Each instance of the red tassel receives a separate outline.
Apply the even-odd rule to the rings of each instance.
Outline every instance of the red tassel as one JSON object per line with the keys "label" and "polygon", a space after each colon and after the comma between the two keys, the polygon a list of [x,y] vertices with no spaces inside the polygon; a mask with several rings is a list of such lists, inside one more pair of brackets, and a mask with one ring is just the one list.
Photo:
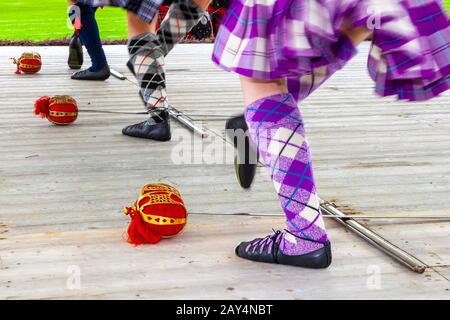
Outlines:
{"label": "red tassel", "polygon": [[149,227],[143,220],[139,213],[130,208],[126,208],[127,211],[131,218],[131,221],[129,225],[127,233],[128,233],[128,242],[137,245],[149,243],[154,244],[158,243],[163,238],[160,234],[149,228]]}
{"label": "red tassel", "polygon": [[11,58],[9,59],[13,60],[13,64],[16,64],[16,69],[15,74],[21,74],[20,67],[20,65],[19,60],[18,62],[16,58]]}
{"label": "red tassel", "polygon": [[76,35],[79,36],[79,31],[83,26],[81,22],[81,19],[78,17],[75,18],[73,23]]}
{"label": "red tassel", "polygon": [[39,116],[43,118],[47,118],[49,113],[49,105],[50,97],[46,96],[43,96],[36,101],[34,105],[35,107],[34,114]]}

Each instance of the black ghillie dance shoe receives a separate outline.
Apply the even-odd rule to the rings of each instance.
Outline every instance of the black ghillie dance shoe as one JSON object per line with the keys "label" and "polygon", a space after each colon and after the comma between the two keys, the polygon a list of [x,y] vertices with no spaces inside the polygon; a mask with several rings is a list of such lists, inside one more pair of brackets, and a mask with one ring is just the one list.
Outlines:
{"label": "black ghillie dance shoe", "polygon": [[78,36],[74,35],[73,35],[69,43],[69,49],[68,66],[72,69],[79,69],[82,67],[84,58],[83,57],[83,52],[82,45],[81,41]]}
{"label": "black ghillie dance shoe", "polygon": [[92,71],[89,69],[82,70],[75,73],[71,76],[72,79],[77,80],[93,80],[102,81],[108,79],[110,76],[110,70],[108,64],[98,71]]}
{"label": "black ghillie dance shoe", "polygon": [[133,137],[148,139],[159,141],[169,141],[171,138],[170,124],[169,115],[167,110],[154,110],[150,115],[149,119],[140,123],[129,126],[123,129],[122,132],[125,135]]}
{"label": "black ghillie dance shoe", "polygon": [[[330,265],[332,260],[331,249],[331,245],[329,241],[324,243],[299,237],[286,230],[284,231],[276,231],[275,233],[264,238],[258,238],[248,242],[243,242],[235,248],[236,255],[242,258],[259,262],[271,263],[295,266],[315,269],[326,268]],[[322,247],[314,251],[305,254],[297,255],[287,255],[283,253],[280,244],[283,238],[286,234],[300,239],[303,241],[310,241],[320,243]]]}
{"label": "black ghillie dance shoe", "polygon": [[226,123],[227,132],[229,136],[233,141],[236,151],[234,161],[236,176],[241,187],[245,189],[250,188],[255,176],[259,156],[253,145],[250,141],[250,139],[247,133],[248,128],[243,114],[229,119]]}

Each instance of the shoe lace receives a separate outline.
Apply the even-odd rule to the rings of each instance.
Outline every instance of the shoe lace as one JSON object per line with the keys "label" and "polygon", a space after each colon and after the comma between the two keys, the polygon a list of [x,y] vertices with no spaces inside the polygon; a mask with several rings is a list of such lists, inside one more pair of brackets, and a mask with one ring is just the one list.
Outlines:
{"label": "shoe lace", "polygon": [[277,245],[281,239],[282,234],[282,230],[276,230],[272,229],[273,233],[263,238],[258,238],[253,241],[251,245],[253,248],[253,250],[255,250],[259,247],[260,252],[264,251],[268,246],[272,246],[271,251],[272,255],[274,255],[275,251],[275,245]]}
{"label": "shoe lace", "polygon": [[259,246],[260,253],[264,251],[266,247],[272,245],[271,251],[273,255],[276,250],[275,251],[275,246],[278,245],[284,233],[288,233],[299,239],[316,243],[323,244],[325,244],[323,242],[316,240],[302,237],[286,229],[282,230],[276,230],[272,229],[273,233],[263,238],[258,238],[252,241],[251,246],[253,250],[257,250]]}
{"label": "shoe lace", "polygon": [[288,233],[299,239],[301,239],[307,241],[313,242],[315,243],[324,244],[324,242],[323,242],[309,238],[302,237],[286,229],[284,229],[284,232]]}
{"label": "shoe lace", "polygon": [[258,238],[252,241],[250,247],[253,252],[259,249],[260,253],[264,252],[266,248],[271,246],[270,250],[267,252],[272,255],[274,261],[277,261],[277,248],[280,244],[283,234],[288,233],[299,239],[316,243],[323,244],[323,242],[312,239],[305,238],[297,235],[290,231],[286,229],[282,230],[276,230],[272,229],[273,233],[263,238]]}

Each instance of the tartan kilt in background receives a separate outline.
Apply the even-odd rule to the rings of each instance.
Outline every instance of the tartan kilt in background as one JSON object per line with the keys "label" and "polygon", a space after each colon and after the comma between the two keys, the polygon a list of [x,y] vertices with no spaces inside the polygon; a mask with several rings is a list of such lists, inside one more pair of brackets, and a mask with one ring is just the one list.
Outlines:
{"label": "tartan kilt in background", "polygon": [[368,59],[369,76],[375,81],[375,92],[382,96],[395,96],[399,99],[414,101],[426,100],[438,95],[450,88],[450,30],[449,21],[439,1],[433,0],[231,0],[230,6],[222,21],[222,25],[218,33],[213,53],[213,61],[225,70],[235,72],[241,75],[263,80],[287,79],[289,90],[298,101],[304,99],[322,84],[335,72],[343,67],[357,52],[353,44],[340,30],[343,21],[348,20],[354,28],[366,25],[373,27],[372,46]]}
{"label": "tartan kilt in background", "polygon": [[[189,0],[77,0],[77,2],[95,7],[104,6],[113,6],[120,7],[135,13],[143,20],[149,24],[154,18],[156,12],[160,9],[158,20],[162,20],[170,5],[174,2],[186,2]],[[228,0],[213,0],[208,9],[211,21],[211,27],[213,30],[213,37],[217,34],[222,18],[227,8],[225,8],[228,4]],[[194,37],[193,38],[197,40],[201,40],[200,37]],[[187,36],[192,38],[192,33]]]}
{"label": "tartan kilt in background", "polygon": [[77,0],[77,2],[81,3],[95,7],[106,6],[111,6],[120,7],[133,12],[141,19],[147,23],[151,23],[154,17],[160,6],[163,2],[163,0]]}

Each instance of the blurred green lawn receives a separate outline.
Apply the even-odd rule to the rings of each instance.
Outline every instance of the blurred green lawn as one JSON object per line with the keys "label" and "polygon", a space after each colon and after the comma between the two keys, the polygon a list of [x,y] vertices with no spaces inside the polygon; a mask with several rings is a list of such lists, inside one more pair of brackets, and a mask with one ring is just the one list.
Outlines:
{"label": "blurred green lawn", "polygon": [[[38,41],[50,39],[60,39],[69,37],[73,32],[73,28],[69,27],[67,16],[67,0],[3,0],[0,6],[0,40],[31,40]],[[106,7],[103,9],[99,9],[96,14],[103,40],[119,40],[126,39],[126,15],[123,9]]]}
{"label": "blurred green lawn", "polygon": [[[72,34],[73,29],[68,26],[67,21],[67,2],[63,0],[3,0],[0,6],[0,40],[31,40],[38,41],[50,39],[55,40],[66,38]],[[125,13],[122,9],[114,8],[105,8],[97,11],[97,20],[100,26],[101,34],[103,40],[121,40],[126,39],[126,32]],[[448,12],[450,12],[450,0],[445,0],[445,5]]]}

